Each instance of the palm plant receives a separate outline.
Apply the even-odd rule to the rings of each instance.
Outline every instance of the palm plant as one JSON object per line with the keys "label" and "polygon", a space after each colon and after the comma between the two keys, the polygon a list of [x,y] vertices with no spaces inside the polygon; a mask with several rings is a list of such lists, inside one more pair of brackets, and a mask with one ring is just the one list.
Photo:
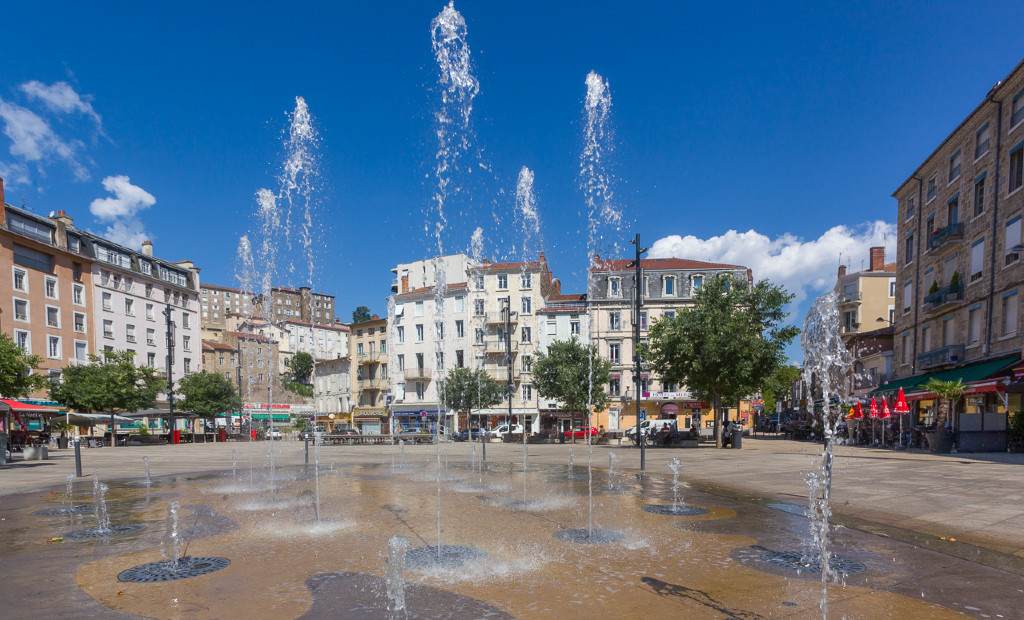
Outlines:
{"label": "palm plant", "polygon": [[941,429],[945,428],[946,421],[951,416],[956,401],[960,399],[964,394],[967,388],[960,379],[943,381],[933,377],[921,387],[927,391],[934,393],[939,400],[936,428]]}

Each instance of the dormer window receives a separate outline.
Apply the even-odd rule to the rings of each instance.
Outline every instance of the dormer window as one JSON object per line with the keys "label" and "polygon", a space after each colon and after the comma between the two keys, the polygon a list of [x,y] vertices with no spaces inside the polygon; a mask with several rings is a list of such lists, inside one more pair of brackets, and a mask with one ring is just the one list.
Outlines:
{"label": "dormer window", "polygon": [[609,297],[622,297],[621,288],[621,279],[617,277],[610,277],[608,281],[608,291]]}
{"label": "dormer window", "polygon": [[676,280],[675,276],[665,276],[663,282],[663,296],[676,296]]}
{"label": "dormer window", "polygon": [[691,279],[691,287],[693,294],[695,294],[702,289],[703,283],[703,275],[694,275]]}

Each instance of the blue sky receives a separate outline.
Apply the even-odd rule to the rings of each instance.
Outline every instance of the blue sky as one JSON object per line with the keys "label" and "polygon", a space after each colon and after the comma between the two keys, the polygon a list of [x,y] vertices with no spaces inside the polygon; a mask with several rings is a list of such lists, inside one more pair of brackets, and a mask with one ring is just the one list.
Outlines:
{"label": "blue sky", "polygon": [[[488,256],[509,257],[517,235],[495,231],[492,212],[509,228],[517,173],[524,164],[533,170],[546,253],[566,292],[584,289],[586,246],[578,175],[585,74],[594,69],[611,87],[616,205],[625,213],[624,240],[636,233],[660,255],[683,252],[696,259],[742,258],[758,277],[772,277],[807,299],[828,286],[841,257],[859,270],[872,243],[891,242],[892,191],[1024,56],[1024,3],[707,3],[515,2],[462,1],[455,5],[465,18],[480,92],[473,105],[473,143],[490,169],[452,181],[463,188],[446,248],[467,249],[472,226],[485,226]],[[282,137],[297,95],[305,98],[319,133],[321,188],[318,197],[325,241],[315,287],[336,295],[341,318],[361,304],[383,314],[393,264],[426,257],[434,246],[422,229],[431,198],[437,73],[431,49],[430,22],[444,6],[443,2],[226,4],[16,3],[5,7],[0,66],[0,162],[8,202],[42,213],[64,208],[83,227],[99,232],[118,225],[127,238],[152,237],[159,257],[195,259],[206,283],[233,284],[238,237],[251,229],[257,189],[275,185],[283,157]],[[125,210],[89,206],[119,190]]]}

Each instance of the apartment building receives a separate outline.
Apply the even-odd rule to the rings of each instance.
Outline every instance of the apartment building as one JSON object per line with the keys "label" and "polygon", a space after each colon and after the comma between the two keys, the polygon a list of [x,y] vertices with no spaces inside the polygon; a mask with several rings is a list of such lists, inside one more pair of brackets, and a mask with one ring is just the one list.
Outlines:
{"label": "apartment building", "polygon": [[[0,300],[0,329],[14,340],[24,351],[41,357],[40,371],[58,376],[65,365],[88,362],[88,354],[96,352],[95,332],[92,326],[94,310],[92,288],[92,254],[89,239],[72,226],[71,219],[62,211],[51,217],[43,217],[4,203],[2,178],[0,181]],[[48,398],[45,391],[31,395],[36,398]]]}
{"label": "apartment building", "polygon": [[[547,297],[543,307],[537,311],[537,320],[539,327],[537,343],[537,353],[546,353],[553,342],[575,339],[584,346],[590,345],[590,330],[586,294],[552,294]],[[544,433],[568,431],[573,419],[581,423],[584,412],[566,412],[559,401],[538,395],[539,420],[540,432]]]}
{"label": "apartment building", "polygon": [[835,290],[838,297],[838,310],[840,314],[840,334],[852,355],[853,365],[849,380],[850,393],[858,397],[865,397],[872,390],[893,377],[893,362],[892,327],[895,321],[896,263],[885,263],[885,247],[871,247],[869,251],[868,268],[848,274],[846,265],[840,265]]}
{"label": "apartment building", "polygon": [[[353,421],[351,417],[352,406],[351,375],[350,360],[347,356],[338,358],[317,359],[313,378],[315,391],[314,395],[317,421],[327,431],[346,424],[351,425]],[[375,424],[368,422],[356,427],[364,434],[381,434],[380,417]]]}
{"label": "apartment building", "polygon": [[[612,363],[611,377],[607,388],[611,401],[606,411],[595,412],[592,421],[594,425],[604,425],[609,429],[627,428],[636,425],[636,403],[634,363],[634,320],[639,322],[641,342],[645,340],[653,322],[665,317],[673,317],[682,308],[692,306],[694,294],[703,286],[704,282],[720,276],[730,276],[752,286],[752,275],[747,267],[675,258],[641,259],[641,284],[644,303],[638,315],[634,317],[635,271],[628,260],[596,258],[590,270],[587,299],[590,312],[591,339],[598,347],[599,354]],[[683,386],[663,383],[649,368],[640,373],[640,413],[646,418],[678,419],[680,427],[714,425],[709,403],[698,399]]]}
{"label": "apartment building", "polygon": [[351,390],[353,405],[349,422],[363,434],[377,434],[390,432],[390,426],[387,422],[388,416],[387,397],[390,393],[389,382],[388,320],[375,314],[369,321],[351,324],[349,328],[351,353],[355,369],[351,376]]}
{"label": "apartment building", "polygon": [[243,292],[238,288],[229,287],[210,284],[203,284],[200,289],[201,301],[201,318],[202,338],[212,340],[220,340],[224,331],[237,331],[237,325],[232,325],[230,317],[247,317],[253,314],[252,294]]}
{"label": "apartment building", "polygon": [[301,287],[297,289],[286,287],[272,287],[269,307],[264,307],[265,300],[262,295],[256,296],[255,314],[277,321],[287,320],[332,324],[336,322],[334,296],[312,291],[309,287]]}
{"label": "apartment building", "polygon": [[[901,386],[912,392],[913,418],[928,423],[934,419],[935,400],[916,389],[929,377],[940,372],[945,379],[959,378],[969,385],[965,416],[1014,410],[1020,407],[1019,394],[1005,395],[1009,369],[1020,357],[1022,341],[1020,310],[1024,272],[1021,220],[1024,206],[1024,61],[986,94],[977,106],[892,194],[897,201],[898,242],[895,326],[895,373],[897,380],[883,387],[893,390]],[[965,420],[966,426],[982,425],[984,415]]]}

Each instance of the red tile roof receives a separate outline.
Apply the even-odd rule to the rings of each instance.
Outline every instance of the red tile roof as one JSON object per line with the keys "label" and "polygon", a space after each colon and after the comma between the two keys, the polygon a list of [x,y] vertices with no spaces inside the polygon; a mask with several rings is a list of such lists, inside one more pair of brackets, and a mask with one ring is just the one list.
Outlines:
{"label": "red tile roof", "polygon": [[225,350],[234,351],[234,348],[227,344],[216,341],[204,340],[202,342],[204,349],[217,350]]}
{"label": "red tile roof", "polygon": [[517,271],[525,269],[530,270],[538,270],[543,271],[547,270],[547,265],[545,261],[530,261],[528,262],[514,262],[492,263],[486,263],[476,267],[470,267],[468,271]]}
{"label": "red tile roof", "polygon": [[[685,269],[746,269],[746,267],[738,265],[714,263],[678,258],[658,258],[654,259],[641,259],[641,267],[646,270]],[[628,259],[598,259],[596,266],[589,269],[593,272],[624,271],[632,271],[633,267],[628,266],[632,261]]]}
{"label": "red tile roof", "polygon": [[[431,287],[422,287],[398,294],[396,297],[400,297],[416,295],[420,295],[425,293],[434,291],[435,287],[429,286]],[[467,289],[467,282],[448,284],[446,287],[446,292],[451,292],[459,290]]]}
{"label": "red tile roof", "polygon": [[547,299],[548,302],[561,302],[565,301],[578,302],[586,302],[586,293],[580,293],[578,294],[557,294],[549,295]]}

